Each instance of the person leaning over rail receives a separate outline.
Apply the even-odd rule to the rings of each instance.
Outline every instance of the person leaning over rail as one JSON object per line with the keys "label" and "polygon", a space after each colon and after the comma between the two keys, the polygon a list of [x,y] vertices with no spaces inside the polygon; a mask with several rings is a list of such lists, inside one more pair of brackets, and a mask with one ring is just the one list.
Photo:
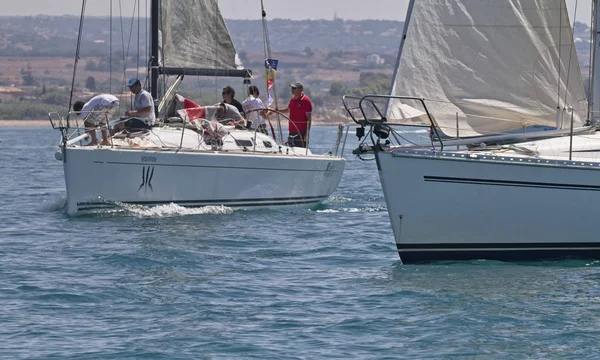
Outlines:
{"label": "person leaning over rail", "polygon": [[101,128],[102,140],[102,145],[109,145],[108,135],[106,125],[115,115],[119,107],[119,102],[118,98],[110,94],[99,94],[86,102],[78,101],[73,104],[73,111],[84,119],[84,126],[86,127],[86,131],[91,137],[90,145],[97,145],[98,143],[95,128],[100,125],[105,125]]}
{"label": "person leaning over rail", "polygon": [[288,144],[295,147],[306,147],[311,126],[311,116],[313,108],[310,100],[303,92],[303,84],[299,82],[290,85],[292,95],[288,107],[283,109],[275,109],[283,113],[289,112],[289,131]]}

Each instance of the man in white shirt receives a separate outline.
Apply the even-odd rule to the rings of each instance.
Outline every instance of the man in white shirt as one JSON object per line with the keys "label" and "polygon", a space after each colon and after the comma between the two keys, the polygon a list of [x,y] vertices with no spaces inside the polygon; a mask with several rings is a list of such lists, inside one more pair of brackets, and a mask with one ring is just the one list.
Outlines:
{"label": "man in white shirt", "polygon": [[[84,124],[86,128],[86,132],[91,136],[91,145],[95,145],[98,143],[95,128],[101,124],[107,124],[114,116],[119,107],[119,102],[118,98],[110,94],[100,94],[86,102],[78,101],[73,105],[73,110],[84,119]],[[101,130],[103,140],[101,145],[109,145],[108,135],[106,127],[105,125]]]}
{"label": "man in white shirt", "polygon": [[154,102],[149,92],[143,89],[139,79],[135,78],[129,79],[129,81],[127,86],[133,94],[135,94],[133,105],[133,110],[124,112],[126,117],[132,117],[132,119],[127,120],[124,126],[128,129],[133,129],[137,130],[142,129],[150,129],[156,122]]}
{"label": "man in white shirt", "polygon": [[270,115],[270,111],[268,111],[259,97],[259,90],[257,86],[251,85],[248,89],[248,97],[242,102],[242,107],[246,115],[246,120],[248,121],[250,129],[255,129],[263,133],[268,135],[266,128],[266,118]]}

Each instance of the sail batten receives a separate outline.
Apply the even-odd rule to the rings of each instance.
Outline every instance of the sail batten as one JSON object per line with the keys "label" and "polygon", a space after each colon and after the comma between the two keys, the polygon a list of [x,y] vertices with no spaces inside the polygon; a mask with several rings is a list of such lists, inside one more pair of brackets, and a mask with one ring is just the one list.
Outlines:
{"label": "sail batten", "polygon": [[198,69],[241,70],[243,66],[237,54],[224,20],[218,6],[216,0],[160,0],[160,15],[159,26],[161,30],[159,37],[161,52],[159,64],[162,68]]}
{"label": "sail batten", "polygon": [[[575,127],[583,125],[587,115],[587,103],[566,6],[564,0],[419,0],[414,3],[391,94],[398,96],[412,96],[424,98],[436,123],[443,132],[451,136],[475,136],[502,133],[534,125],[556,126],[560,128],[568,128],[573,120]],[[412,123],[422,121],[422,117],[407,117],[397,100],[391,100],[388,106],[388,118]]]}

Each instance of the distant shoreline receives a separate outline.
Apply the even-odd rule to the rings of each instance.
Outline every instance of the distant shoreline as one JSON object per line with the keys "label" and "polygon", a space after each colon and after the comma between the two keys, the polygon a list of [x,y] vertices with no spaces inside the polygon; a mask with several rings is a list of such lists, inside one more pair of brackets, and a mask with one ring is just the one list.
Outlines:
{"label": "distant shoreline", "polygon": [[[18,127],[51,127],[50,120],[0,120],[0,128],[7,127],[7,128]],[[339,123],[320,122],[316,121],[312,123],[315,126],[337,126]],[[282,121],[282,126],[287,126],[287,122]]]}
{"label": "distant shoreline", "polygon": [[0,120],[0,127],[51,127],[50,121],[48,120]]}

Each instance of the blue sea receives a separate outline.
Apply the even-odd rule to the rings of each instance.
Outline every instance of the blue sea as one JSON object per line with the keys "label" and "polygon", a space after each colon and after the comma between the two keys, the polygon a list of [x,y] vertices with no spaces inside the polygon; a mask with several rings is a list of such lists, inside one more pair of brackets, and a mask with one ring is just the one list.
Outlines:
{"label": "blue sea", "polygon": [[[65,192],[62,164],[54,159],[60,133],[49,128],[1,128],[0,133],[0,359],[463,359],[598,359],[600,355],[600,264],[593,262],[506,263],[487,261],[403,265],[398,257],[374,161],[360,161],[350,153],[357,142],[351,130],[344,154],[348,162],[340,186],[330,199],[317,209],[235,210],[223,207],[188,209],[175,206],[123,207],[120,211],[72,218],[65,213]],[[316,127],[311,137],[314,152],[325,152],[334,142],[336,127]]]}

